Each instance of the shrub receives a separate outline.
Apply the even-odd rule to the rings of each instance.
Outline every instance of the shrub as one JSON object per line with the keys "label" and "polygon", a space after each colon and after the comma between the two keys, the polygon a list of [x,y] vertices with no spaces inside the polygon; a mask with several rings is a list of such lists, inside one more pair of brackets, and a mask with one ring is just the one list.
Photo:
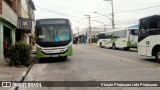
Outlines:
{"label": "shrub", "polygon": [[27,44],[24,42],[21,41],[15,44],[16,45],[11,45],[9,48],[9,54],[8,52],[10,60],[9,64],[11,65],[12,64],[16,66],[17,65],[22,65],[29,66],[31,62],[30,57],[31,46]]}

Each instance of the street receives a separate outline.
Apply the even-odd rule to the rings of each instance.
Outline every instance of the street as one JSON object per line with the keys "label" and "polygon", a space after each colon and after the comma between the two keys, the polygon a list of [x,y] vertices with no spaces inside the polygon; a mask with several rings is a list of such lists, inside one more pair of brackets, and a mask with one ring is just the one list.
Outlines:
{"label": "street", "polygon": [[[160,64],[157,63],[154,59],[155,58],[150,58],[139,56],[136,50],[125,51],[121,50],[114,50],[107,48],[99,48],[99,47],[95,45],[91,46],[83,45],[73,45],[74,52],[73,56],[69,57],[66,61],[59,61],[52,59],[46,60],[41,60],[41,62],[34,64],[30,71],[25,79],[25,81],[160,81]],[[78,87],[80,88],[74,87],[55,87],[53,88],[45,87],[43,88],[19,88],[19,90],[71,90],[101,90],[106,90],[106,88],[100,87]],[[109,90],[129,90],[151,90],[149,89],[155,90],[159,90],[159,88],[151,88],[141,87],[131,88],[111,87],[113,88],[109,88]]]}
{"label": "street", "polygon": [[48,0],[44,2],[44,0],[0,0],[0,90],[74,90],[132,90],[160,90],[160,38],[160,15],[159,11],[160,7],[160,0],[86,0],[85,1],[79,0]]}

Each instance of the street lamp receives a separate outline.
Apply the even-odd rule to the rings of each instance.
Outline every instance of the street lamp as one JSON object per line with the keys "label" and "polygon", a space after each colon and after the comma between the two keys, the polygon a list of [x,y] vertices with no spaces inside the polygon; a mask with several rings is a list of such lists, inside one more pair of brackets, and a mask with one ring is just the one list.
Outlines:
{"label": "street lamp", "polygon": [[109,2],[111,4],[112,10],[112,29],[116,28],[115,27],[114,24],[115,26],[114,22],[114,18],[113,5],[113,0],[103,0]]}
{"label": "street lamp", "polygon": [[106,31],[105,24],[102,22],[95,20],[90,20],[93,21],[98,22],[103,24],[104,26],[104,33]]}
{"label": "street lamp", "polygon": [[103,14],[98,12],[94,12],[94,13],[99,14],[109,19],[110,20],[112,20],[112,18],[110,18]]}
{"label": "street lamp", "polygon": [[79,27],[75,27],[78,31],[78,45],[79,43]]}
{"label": "street lamp", "polygon": [[92,45],[92,41],[91,30],[91,24],[90,15],[85,15],[83,16],[87,16],[89,20],[89,24],[90,36],[89,44]]}

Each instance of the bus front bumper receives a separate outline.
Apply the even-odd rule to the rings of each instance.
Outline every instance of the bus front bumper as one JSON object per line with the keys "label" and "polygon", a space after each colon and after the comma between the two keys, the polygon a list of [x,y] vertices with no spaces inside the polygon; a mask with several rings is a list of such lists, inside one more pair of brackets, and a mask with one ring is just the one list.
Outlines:
{"label": "bus front bumper", "polygon": [[56,57],[60,57],[71,56],[73,53],[73,48],[72,47],[70,48],[65,52],[61,54],[55,54],[47,55],[38,50],[36,50],[36,57],[39,58],[47,58]]}
{"label": "bus front bumper", "polygon": [[133,48],[137,48],[137,43],[135,43],[127,42],[127,47]]}

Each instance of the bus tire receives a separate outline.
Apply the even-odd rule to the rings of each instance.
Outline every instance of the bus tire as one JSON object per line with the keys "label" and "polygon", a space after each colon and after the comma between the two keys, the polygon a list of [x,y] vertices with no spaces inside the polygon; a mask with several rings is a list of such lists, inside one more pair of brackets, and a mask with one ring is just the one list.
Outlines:
{"label": "bus tire", "polygon": [[159,64],[160,62],[160,49],[159,49],[156,51],[155,58]]}
{"label": "bus tire", "polygon": [[124,47],[126,48],[123,48],[123,50],[127,51],[131,48],[128,47]]}
{"label": "bus tire", "polygon": [[112,45],[112,49],[116,50],[116,44],[114,42]]}

